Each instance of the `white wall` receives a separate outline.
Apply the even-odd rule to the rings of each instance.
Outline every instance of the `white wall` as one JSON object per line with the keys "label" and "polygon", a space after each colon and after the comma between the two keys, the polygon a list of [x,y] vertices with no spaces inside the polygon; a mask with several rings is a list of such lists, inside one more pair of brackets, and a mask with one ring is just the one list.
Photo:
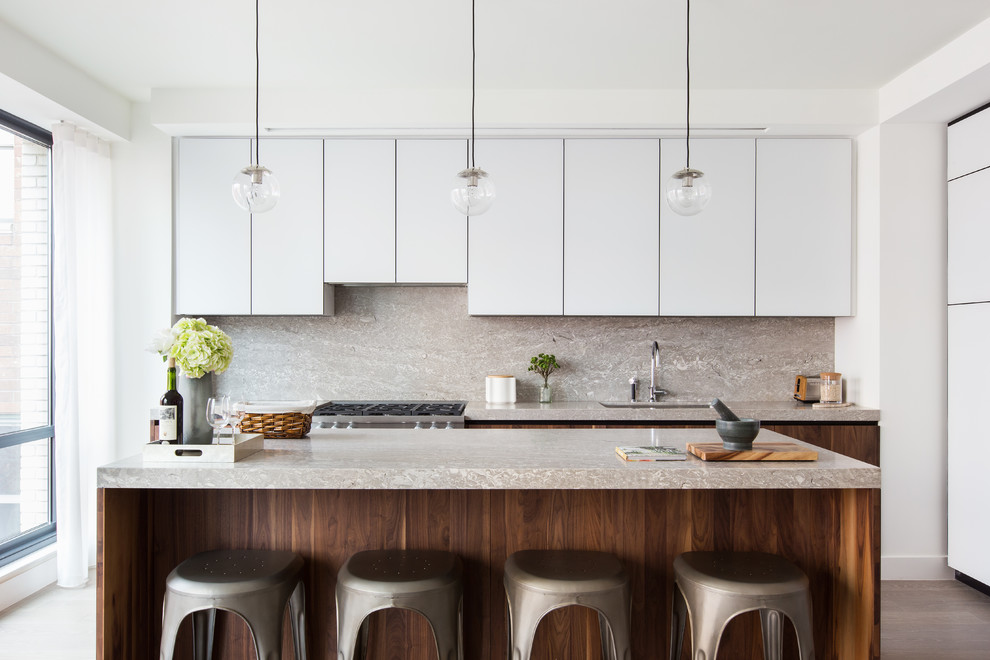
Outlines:
{"label": "white wall", "polygon": [[855,272],[853,298],[855,316],[835,318],[835,369],[843,374],[845,387],[844,400],[855,402],[860,405],[880,408],[879,345],[880,339],[879,308],[880,128],[876,127],[857,137],[856,145],[855,252],[853,266]]}
{"label": "white wall", "polygon": [[939,123],[925,124],[883,124],[858,136],[856,316],[836,319],[835,367],[845,375],[848,399],[881,409],[881,467],[882,471],[881,530],[882,579],[939,579],[953,576],[946,563],[946,341],[945,318],[946,288],[946,252],[945,125]]}
{"label": "white wall", "polygon": [[[147,433],[150,407],[156,404],[165,388],[165,372],[160,357],[145,350],[157,332],[171,325],[171,208],[172,198],[171,139],[150,124],[150,112],[147,104],[134,104],[131,115],[130,141],[112,144],[113,163],[116,300],[114,321],[117,340],[116,371],[116,453],[118,457],[139,453]],[[204,258],[220,258],[204,246]]]}
{"label": "white wall", "polygon": [[880,126],[879,273],[879,373],[880,377],[882,498],[882,578],[887,579],[924,579],[949,578],[952,574],[947,566],[946,477],[947,446],[946,321],[946,132],[944,124],[885,124]]}

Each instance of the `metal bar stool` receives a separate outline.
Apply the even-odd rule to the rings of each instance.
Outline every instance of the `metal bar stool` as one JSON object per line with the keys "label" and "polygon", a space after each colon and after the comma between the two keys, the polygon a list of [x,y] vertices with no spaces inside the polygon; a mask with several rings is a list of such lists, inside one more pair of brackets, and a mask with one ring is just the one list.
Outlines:
{"label": "metal bar stool", "polygon": [[504,581],[508,611],[508,656],[510,660],[529,660],[538,623],[549,611],[571,605],[581,605],[598,612],[603,657],[609,660],[629,660],[631,656],[630,645],[630,615],[631,609],[630,580],[618,558],[610,553],[590,551],[548,550],[524,550],[513,553],[505,562]]}
{"label": "metal bar stool", "polygon": [[729,620],[742,613],[759,609],[762,628],[764,656],[767,660],[779,660],[781,656],[783,624],[782,615],[786,615],[794,624],[801,660],[814,660],[814,647],[811,612],[812,608],[808,578],[799,568],[785,558],[772,554],[756,552],[687,552],[676,557],[673,565],[675,580],[671,628],[670,660],[680,659],[686,618],[690,619],[693,655],[694,660],[710,660],[715,658],[722,633]]}
{"label": "metal bar stool", "polygon": [[337,659],[342,660],[365,658],[367,646],[367,616],[375,611],[391,608],[408,609],[422,614],[430,624],[437,647],[439,660],[463,660],[462,623],[463,592],[461,559],[453,553],[433,550],[381,550],[357,552],[338,571],[336,591],[337,633]]}
{"label": "metal bar stool", "polygon": [[160,651],[160,660],[172,660],[179,625],[186,615],[192,614],[194,660],[210,660],[212,656],[215,616],[217,608],[240,615],[252,633],[257,659],[262,660],[281,660],[282,626],[286,603],[289,607],[295,655],[296,660],[306,660],[304,597],[302,574],[303,560],[293,552],[254,550],[225,550],[204,552],[193,556],[180,563],[167,577]]}

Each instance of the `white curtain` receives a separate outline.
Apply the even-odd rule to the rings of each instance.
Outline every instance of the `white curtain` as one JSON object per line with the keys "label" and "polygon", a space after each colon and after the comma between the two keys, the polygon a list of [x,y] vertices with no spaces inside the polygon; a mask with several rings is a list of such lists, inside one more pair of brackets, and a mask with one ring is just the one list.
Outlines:
{"label": "white curtain", "polygon": [[96,467],[111,460],[114,443],[113,236],[111,218],[111,166],[109,145],[75,126],[62,123],[53,129],[53,295],[54,299],[55,447],[58,585],[68,587],[79,586],[87,582],[89,567],[96,563]]}

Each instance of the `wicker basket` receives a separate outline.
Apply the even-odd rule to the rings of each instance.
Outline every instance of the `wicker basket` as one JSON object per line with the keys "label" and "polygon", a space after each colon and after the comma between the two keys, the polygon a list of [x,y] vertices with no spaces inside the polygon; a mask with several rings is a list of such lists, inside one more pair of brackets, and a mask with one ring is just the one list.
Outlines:
{"label": "wicker basket", "polygon": [[310,431],[312,422],[312,414],[297,412],[287,412],[283,413],[247,413],[240,425],[241,433],[262,433],[265,438],[280,438],[295,439],[302,438]]}

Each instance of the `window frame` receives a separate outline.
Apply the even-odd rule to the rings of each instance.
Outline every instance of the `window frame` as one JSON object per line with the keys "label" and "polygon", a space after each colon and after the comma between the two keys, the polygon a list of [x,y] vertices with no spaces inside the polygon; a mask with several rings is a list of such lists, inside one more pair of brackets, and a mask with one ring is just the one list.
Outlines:
{"label": "window frame", "polygon": [[48,439],[48,475],[49,521],[10,539],[0,543],[0,567],[10,563],[55,542],[57,523],[55,492],[55,436],[53,419],[55,406],[54,387],[54,314],[53,275],[54,257],[52,205],[52,164],[51,154],[53,139],[51,132],[0,109],[0,129],[49,149],[48,221],[48,392],[49,401],[48,424],[0,434],[0,450],[40,440]]}

